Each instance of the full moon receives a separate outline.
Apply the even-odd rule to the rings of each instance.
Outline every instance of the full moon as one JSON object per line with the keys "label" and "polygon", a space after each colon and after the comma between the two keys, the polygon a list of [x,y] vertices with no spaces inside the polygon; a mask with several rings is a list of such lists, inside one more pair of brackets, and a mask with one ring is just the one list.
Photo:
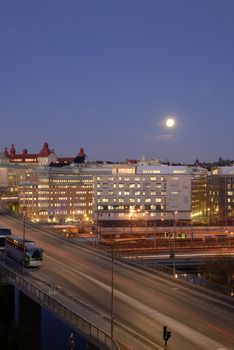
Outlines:
{"label": "full moon", "polygon": [[174,119],[170,118],[169,117],[166,121],[166,126],[169,128],[173,127],[175,124],[175,123]]}

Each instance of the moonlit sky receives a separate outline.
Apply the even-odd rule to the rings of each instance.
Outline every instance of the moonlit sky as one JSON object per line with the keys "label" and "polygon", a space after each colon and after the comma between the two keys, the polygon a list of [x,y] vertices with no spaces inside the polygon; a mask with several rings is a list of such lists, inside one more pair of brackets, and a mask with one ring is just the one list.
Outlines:
{"label": "moonlit sky", "polygon": [[[214,161],[220,157],[234,159],[234,0],[228,0],[19,0],[1,0],[0,8],[0,151],[14,143],[19,154],[26,147],[29,153],[39,152],[44,142],[59,156],[76,156],[80,147],[84,147],[89,160],[106,160],[121,161],[127,159],[138,159],[142,157],[179,162]],[[175,127],[166,129],[165,120],[169,117],[175,118]]]}

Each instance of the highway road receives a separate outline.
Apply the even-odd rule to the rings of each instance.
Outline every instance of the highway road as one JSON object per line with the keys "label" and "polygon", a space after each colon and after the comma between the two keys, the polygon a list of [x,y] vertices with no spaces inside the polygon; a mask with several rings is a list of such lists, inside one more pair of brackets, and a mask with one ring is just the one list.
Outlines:
{"label": "highway road", "polygon": [[[206,291],[201,288],[186,284],[159,273],[152,274],[141,269],[131,266],[124,262],[115,259],[114,264],[114,337],[135,350],[158,349],[163,348],[162,331],[163,325],[167,325],[172,332],[172,336],[168,342],[168,350],[234,350],[234,303],[228,303],[225,298]],[[40,229],[30,225],[26,225],[26,237],[35,240],[46,251],[42,268],[29,271],[32,277],[53,282],[58,287],[70,293],[73,299],[81,300],[95,307],[95,316],[93,313],[93,321],[98,322],[106,331],[110,333],[111,279],[111,257],[95,249],[81,247],[76,243],[59,236],[55,233]],[[0,225],[11,228],[13,233],[22,236],[23,228],[22,221],[9,217],[3,212],[0,216]],[[87,319],[91,314],[87,312]]]}

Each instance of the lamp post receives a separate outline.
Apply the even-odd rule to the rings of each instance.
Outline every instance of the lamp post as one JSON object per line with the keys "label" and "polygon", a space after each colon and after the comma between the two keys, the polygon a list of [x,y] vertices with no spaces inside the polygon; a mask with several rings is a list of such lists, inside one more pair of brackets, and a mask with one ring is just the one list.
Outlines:
{"label": "lamp post", "polygon": [[169,235],[168,247],[169,251],[169,258],[171,255],[171,221],[169,216],[168,221]]}
{"label": "lamp post", "polygon": [[225,208],[224,206],[225,210],[225,229],[227,232],[227,178],[225,175],[225,179],[224,190],[225,191],[224,196],[225,204],[224,202]]}
{"label": "lamp post", "polygon": [[230,232],[228,236],[229,249],[230,247],[231,249],[231,239],[233,236],[233,232]]}
{"label": "lamp post", "polygon": [[154,233],[154,249],[156,249],[156,243],[157,233],[155,228]]}
{"label": "lamp post", "polygon": [[207,217],[208,215],[207,220],[207,225],[208,223],[207,227],[209,232],[210,222],[210,208],[207,208]]}
{"label": "lamp post", "polygon": [[130,211],[129,215],[130,213],[130,231],[132,235],[133,229],[133,219],[134,209],[131,208]]}
{"label": "lamp post", "polygon": [[175,276],[175,252],[173,248],[172,250],[171,243],[171,230],[169,233],[169,258],[174,260],[172,260],[173,264],[173,276]]}
{"label": "lamp post", "polygon": [[147,230],[147,219],[148,211],[146,211],[144,212],[145,222],[145,233]]}
{"label": "lamp post", "polygon": [[177,217],[176,217],[178,213],[178,211],[174,211],[174,240],[175,242],[176,232],[176,223]]}
{"label": "lamp post", "polygon": [[23,271],[24,274],[25,260],[25,236],[26,226],[25,228],[26,224],[26,207],[23,207],[23,259],[22,263]]}
{"label": "lamp post", "polygon": [[175,246],[176,230],[176,216],[178,213],[178,211],[174,211],[174,232],[173,245],[173,249],[170,254],[170,256],[173,260],[173,274],[174,278],[176,276],[175,269],[176,265],[175,267]]}
{"label": "lamp post", "polygon": [[111,267],[111,350],[113,347],[113,340],[114,322],[114,245],[112,244],[112,250]]}
{"label": "lamp post", "polygon": [[99,213],[97,210],[96,223],[96,230],[98,237],[98,245],[101,244],[102,240],[102,225],[100,221],[99,220]]}

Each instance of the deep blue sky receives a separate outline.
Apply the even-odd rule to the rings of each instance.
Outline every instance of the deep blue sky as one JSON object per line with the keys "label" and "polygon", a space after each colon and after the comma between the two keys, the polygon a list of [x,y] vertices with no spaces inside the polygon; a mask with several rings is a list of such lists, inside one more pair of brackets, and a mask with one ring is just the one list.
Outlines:
{"label": "deep blue sky", "polygon": [[[38,152],[46,140],[58,156],[75,156],[82,145],[90,160],[124,160],[128,158],[138,159],[142,157],[174,161],[193,162],[198,158],[202,161],[213,161],[220,157],[234,159],[234,114],[234,0],[228,0],[19,0],[0,0],[0,150],[14,143],[18,152],[25,148],[30,152]],[[163,122],[168,115],[176,116],[176,126],[173,130],[165,129]]]}

